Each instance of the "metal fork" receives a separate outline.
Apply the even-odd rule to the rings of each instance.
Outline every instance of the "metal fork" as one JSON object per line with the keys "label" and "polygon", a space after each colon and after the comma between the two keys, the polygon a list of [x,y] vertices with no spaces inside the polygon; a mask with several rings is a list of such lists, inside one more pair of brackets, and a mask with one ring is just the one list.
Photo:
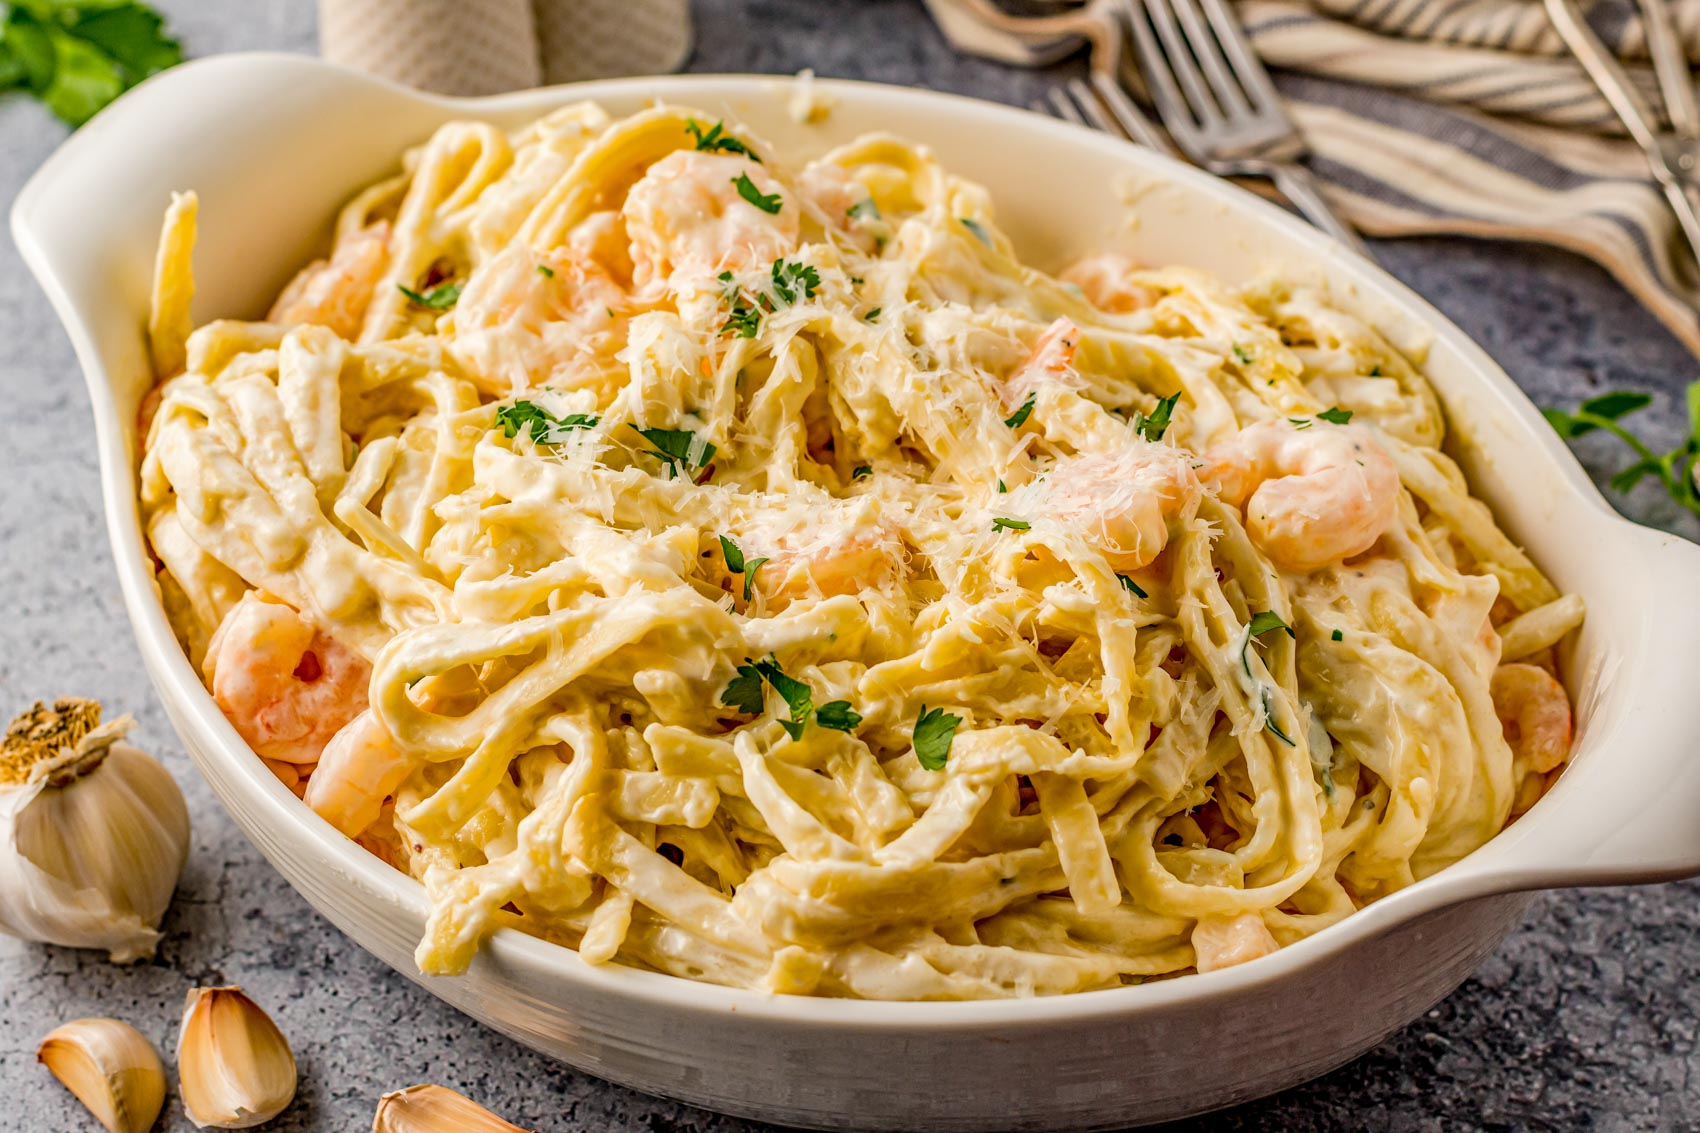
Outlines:
{"label": "metal fork", "polygon": [[1090,0],[1080,7],[1044,16],[1017,16],[1004,11],[987,0],[948,0],[985,27],[1030,43],[1065,38],[1085,41],[1090,46],[1088,79],[1073,78],[1050,92],[1051,106],[1037,108],[1080,124],[1119,135],[1165,154],[1174,155],[1174,146],[1120,85],[1125,54],[1126,0]]}
{"label": "metal fork", "polygon": [[1326,202],[1310,169],[1304,163],[1309,153],[1302,136],[1285,110],[1268,75],[1224,0],[1132,0],[1129,22],[1139,64],[1159,116],[1178,147],[1195,163],[1220,176],[1254,176],[1268,179],[1313,224],[1365,257],[1373,259],[1358,235]]}

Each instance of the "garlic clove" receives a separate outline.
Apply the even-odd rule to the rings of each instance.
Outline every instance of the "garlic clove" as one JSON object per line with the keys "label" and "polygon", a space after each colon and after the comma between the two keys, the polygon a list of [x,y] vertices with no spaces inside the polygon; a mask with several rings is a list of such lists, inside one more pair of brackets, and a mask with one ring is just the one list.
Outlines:
{"label": "garlic clove", "polygon": [[169,904],[188,851],[190,820],[181,792],[165,767],[122,739],[134,722],[127,716],[101,725],[99,702],[63,697],[50,708],[39,704],[13,721],[0,741],[0,932],[45,943],[106,949],[114,961],[125,962],[152,956],[160,936],[157,928]]}
{"label": "garlic clove", "polygon": [[527,1133],[518,1127],[504,1120],[454,1090],[434,1084],[423,1084],[382,1095],[372,1125],[373,1133]]}
{"label": "garlic clove", "polygon": [[195,988],[188,993],[179,1041],[178,1060],[180,1093],[188,1116],[197,1128],[239,1129],[259,1125],[278,1115],[293,1099],[297,1083],[297,1069],[289,1044],[270,1017],[237,987]]}
{"label": "garlic clove", "polygon": [[83,1018],[64,1024],[48,1034],[39,1045],[36,1056],[96,1118],[109,1133],[145,1133],[153,1127],[162,1108],[165,1094],[165,1075],[158,1055],[145,1037],[130,1025],[111,1018]]}

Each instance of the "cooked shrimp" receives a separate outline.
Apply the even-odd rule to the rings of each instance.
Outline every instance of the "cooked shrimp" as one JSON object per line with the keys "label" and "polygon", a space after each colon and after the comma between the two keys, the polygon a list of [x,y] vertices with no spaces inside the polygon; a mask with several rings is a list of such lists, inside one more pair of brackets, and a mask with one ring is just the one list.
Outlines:
{"label": "cooked shrimp", "polygon": [[[678,271],[710,278],[721,271],[763,267],[795,250],[799,241],[799,212],[795,201],[787,199],[778,182],[761,166],[742,156],[679,150],[656,162],[629,191],[621,211],[631,243],[635,283],[640,287],[670,280]],[[761,195],[779,197],[777,211],[769,213],[741,196],[736,184],[746,176]]]}
{"label": "cooked shrimp", "polygon": [[357,339],[368,307],[388,265],[389,223],[379,222],[357,232],[337,244],[328,260],[317,260],[300,271],[279,296],[268,315],[268,321],[285,325],[312,324],[325,326],[344,339]]}
{"label": "cooked shrimp", "polygon": [[1560,682],[1545,670],[1531,664],[1513,663],[1499,666],[1491,678],[1490,693],[1506,739],[1514,754],[1536,772],[1546,773],[1561,765],[1568,756],[1572,734],[1572,712],[1566,691]]}
{"label": "cooked shrimp", "polygon": [[1145,567],[1165,548],[1171,533],[1171,524],[1193,514],[1202,490],[1187,451],[1148,441],[1136,441],[1117,453],[1080,456],[1061,462],[1042,478],[1019,490],[1014,499],[1016,509],[1035,518],[1046,517],[1083,533],[1105,556],[1114,570],[1129,571]]}
{"label": "cooked shrimp", "polygon": [[1018,405],[1045,383],[1065,379],[1072,371],[1072,365],[1080,340],[1080,329],[1068,318],[1058,318],[1041,334],[1027,358],[1013,371],[1005,383],[1007,399],[1011,404]]}
{"label": "cooked shrimp", "polygon": [[315,627],[291,606],[251,591],[229,611],[211,639],[203,665],[216,703],[250,746],[263,758],[294,764],[311,764],[317,760],[327,741],[348,721],[366,708],[370,668],[364,660]]}
{"label": "cooked shrimp", "polygon": [[1282,568],[1306,574],[1368,550],[1391,524],[1397,512],[1400,482],[1395,464],[1368,430],[1355,425],[1334,425],[1308,418],[1296,423],[1286,419],[1256,423],[1210,448],[1204,455],[1207,477],[1217,481],[1223,501],[1245,509],[1247,527],[1252,540]]}
{"label": "cooked shrimp", "polygon": [[[855,594],[890,580],[903,568],[902,545],[895,531],[864,504],[847,501],[822,509],[801,526],[782,531],[759,528],[740,533],[736,540],[743,552],[746,566],[758,559],[766,560],[757,568],[752,590],[761,595],[771,613],[802,597]],[[745,576],[728,573],[723,585],[740,590]]]}
{"label": "cooked shrimp", "polygon": [[376,822],[386,799],[395,793],[417,764],[398,750],[378,717],[368,708],[341,727],[325,746],[319,764],[306,783],[305,801],[312,810],[349,837],[358,838]]}
{"label": "cooked shrimp", "polygon": [[1058,277],[1061,281],[1078,286],[1088,301],[1098,308],[1113,313],[1129,313],[1152,305],[1159,296],[1154,290],[1131,282],[1131,277],[1138,269],[1138,265],[1128,257],[1115,253],[1102,253],[1082,258],[1063,270]]}
{"label": "cooked shrimp", "polygon": [[611,209],[592,213],[572,228],[567,237],[567,247],[580,261],[598,266],[614,281],[624,287],[630,287],[635,266],[631,260],[630,240],[621,214]]}
{"label": "cooked shrimp", "polygon": [[1195,952],[1195,968],[1200,973],[1222,969],[1262,957],[1275,951],[1279,947],[1259,913],[1250,912],[1234,916],[1207,915],[1199,918],[1190,938]]}
{"label": "cooked shrimp", "polygon": [[504,395],[551,383],[572,387],[579,369],[595,370],[617,348],[607,336],[618,327],[618,309],[626,304],[626,293],[595,263],[562,248],[541,255],[519,245],[512,245],[474,270],[440,332],[447,340],[450,353],[484,391]]}

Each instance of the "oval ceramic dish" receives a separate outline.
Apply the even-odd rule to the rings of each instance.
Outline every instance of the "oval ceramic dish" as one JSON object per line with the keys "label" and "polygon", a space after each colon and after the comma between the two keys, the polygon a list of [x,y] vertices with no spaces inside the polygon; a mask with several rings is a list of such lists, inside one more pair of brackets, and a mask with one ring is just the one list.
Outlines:
{"label": "oval ceramic dish", "polygon": [[[75,134],[20,193],[11,219],[18,244],[69,330],[93,400],[108,526],[125,600],[147,668],[185,745],[238,825],[293,886],[354,941],[461,1010],[530,1046],[610,1080],[718,1110],[799,1125],[967,1130],[1080,1128],[1157,1121],[1241,1101],[1300,1082],[1354,1057],[1449,993],[1518,922],[1532,888],[1656,881],[1700,873],[1700,716],[1693,709],[1700,672],[1700,547],[1620,520],[1507,375],[1411,291],[1268,203],[1162,156],[1040,116],[936,93],[849,83],[818,83],[832,111],[817,125],[796,125],[785,110],[789,81],[752,77],[688,77],[601,82],[467,102],[422,96],[299,57],[249,55],[191,63],[147,82]],[[1569,660],[1579,722],[1573,764],[1532,811],[1470,857],[1273,956],[1215,973],[1039,1001],[892,1003],[767,996],[580,960],[574,952],[504,929],[460,978],[422,979],[411,960],[428,909],[422,887],[347,841],[277,782],[218,711],[174,639],[152,584],[135,503],[136,408],[150,379],[142,330],[155,242],[169,191],[194,187],[202,198],[196,319],[253,315],[326,239],[335,207],[443,121],[470,115],[512,127],[567,101],[588,98],[623,116],[660,97],[746,124],[790,158],[811,156],[867,130],[890,130],[933,146],[948,168],[991,188],[1000,221],[1027,260],[1052,269],[1084,250],[1116,245],[1148,263],[1196,265],[1234,281],[1269,271],[1328,282],[1338,303],[1367,316],[1407,350],[1427,351],[1427,371],[1450,414],[1452,451],[1504,524],[1561,586],[1586,596],[1589,617]]]}

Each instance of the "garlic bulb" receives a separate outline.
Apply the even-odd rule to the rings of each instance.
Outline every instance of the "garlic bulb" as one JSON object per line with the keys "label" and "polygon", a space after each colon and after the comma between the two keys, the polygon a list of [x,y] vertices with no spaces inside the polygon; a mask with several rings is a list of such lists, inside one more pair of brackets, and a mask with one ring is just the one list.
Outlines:
{"label": "garlic bulb", "polygon": [[101,726],[98,701],[62,697],[50,709],[40,703],[11,722],[0,746],[0,931],[30,940],[75,947],[104,948],[116,963],[151,957],[161,936],[156,929],[170,901],[189,848],[189,819],[182,793],[162,764],[121,739],[134,724],[129,715]]}
{"label": "garlic bulb", "polygon": [[163,1105],[166,1083],[160,1059],[147,1039],[131,1025],[109,1018],[82,1018],[58,1027],[44,1038],[36,1051],[39,1060],[84,1104],[109,1133],[146,1133],[154,1126]]}
{"label": "garlic bulb", "polygon": [[179,1041],[178,1060],[180,1094],[188,1117],[199,1128],[240,1129],[262,1124],[279,1114],[293,1099],[297,1084],[297,1069],[289,1044],[270,1017],[237,987],[195,988],[188,993]]}
{"label": "garlic bulb", "polygon": [[518,1127],[504,1120],[455,1091],[439,1085],[423,1084],[383,1095],[379,1103],[372,1126],[373,1133],[526,1133]]}

